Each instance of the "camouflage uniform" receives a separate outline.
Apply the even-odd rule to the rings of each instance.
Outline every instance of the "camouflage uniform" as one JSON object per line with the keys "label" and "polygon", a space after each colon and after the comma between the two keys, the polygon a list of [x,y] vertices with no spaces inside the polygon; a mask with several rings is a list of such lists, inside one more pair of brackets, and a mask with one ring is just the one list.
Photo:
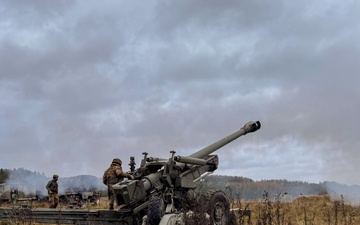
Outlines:
{"label": "camouflage uniform", "polygon": [[110,200],[109,205],[109,209],[114,209],[114,201],[115,199],[113,190],[112,186],[117,183],[121,181],[126,177],[129,179],[134,179],[133,176],[123,171],[121,165],[122,165],[122,161],[120,159],[116,158],[114,158],[109,168],[104,172],[103,177],[103,182],[108,188],[108,199]]}
{"label": "camouflage uniform", "polygon": [[51,180],[47,183],[46,188],[48,192],[50,207],[51,208],[55,208],[57,207],[59,203],[58,188],[58,182],[57,184],[58,179],[58,175],[54,175],[52,180]]}

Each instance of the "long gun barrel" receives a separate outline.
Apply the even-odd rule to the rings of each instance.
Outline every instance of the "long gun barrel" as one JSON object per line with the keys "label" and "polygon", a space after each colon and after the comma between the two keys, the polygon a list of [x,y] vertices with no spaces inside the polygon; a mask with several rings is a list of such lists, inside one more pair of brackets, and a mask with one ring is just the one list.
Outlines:
{"label": "long gun barrel", "polygon": [[229,143],[241,136],[251,132],[254,132],[260,129],[261,125],[259,121],[253,122],[252,121],[247,123],[239,130],[216,142],[192,154],[188,157],[199,158],[203,158]]}

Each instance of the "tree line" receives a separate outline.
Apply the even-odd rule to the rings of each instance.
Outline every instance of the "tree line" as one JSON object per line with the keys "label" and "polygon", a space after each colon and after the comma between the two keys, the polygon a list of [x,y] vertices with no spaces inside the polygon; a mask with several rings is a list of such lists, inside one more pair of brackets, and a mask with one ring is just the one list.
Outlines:
{"label": "tree line", "polygon": [[318,195],[344,196],[348,200],[354,203],[360,203],[360,185],[347,185],[334,182],[326,181],[318,183],[311,183],[303,181],[275,180],[263,180],[255,181],[246,177],[236,176],[210,175],[203,179],[198,184],[200,191],[206,191],[210,189],[218,189],[224,191],[228,196],[234,200],[259,200],[264,198],[264,195],[273,200],[277,200],[290,201],[301,196]]}
{"label": "tree line", "polygon": [[1,168],[0,171],[0,184],[3,183],[5,183],[7,179],[8,179],[10,174],[10,170]]}

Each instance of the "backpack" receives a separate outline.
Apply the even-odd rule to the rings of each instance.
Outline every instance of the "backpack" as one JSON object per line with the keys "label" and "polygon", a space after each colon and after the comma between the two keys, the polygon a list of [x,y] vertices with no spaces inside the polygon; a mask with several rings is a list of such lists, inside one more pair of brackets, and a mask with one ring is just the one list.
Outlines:
{"label": "backpack", "polygon": [[104,172],[103,176],[102,180],[103,178],[103,183],[106,185],[108,185],[108,181],[110,177],[111,179],[111,170],[112,172],[111,167],[110,167]]}

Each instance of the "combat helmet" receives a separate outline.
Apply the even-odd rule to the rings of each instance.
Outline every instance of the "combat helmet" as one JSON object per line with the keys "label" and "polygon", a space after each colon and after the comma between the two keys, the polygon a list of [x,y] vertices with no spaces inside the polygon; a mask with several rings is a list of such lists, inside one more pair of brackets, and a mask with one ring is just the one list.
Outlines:
{"label": "combat helmet", "polygon": [[113,164],[117,164],[122,165],[122,161],[118,158],[114,158],[112,162]]}
{"label": "combat helmet", "polygon": [[59,176],[56,174],[54,176],[53,174],[53,179],[58,179]]}

